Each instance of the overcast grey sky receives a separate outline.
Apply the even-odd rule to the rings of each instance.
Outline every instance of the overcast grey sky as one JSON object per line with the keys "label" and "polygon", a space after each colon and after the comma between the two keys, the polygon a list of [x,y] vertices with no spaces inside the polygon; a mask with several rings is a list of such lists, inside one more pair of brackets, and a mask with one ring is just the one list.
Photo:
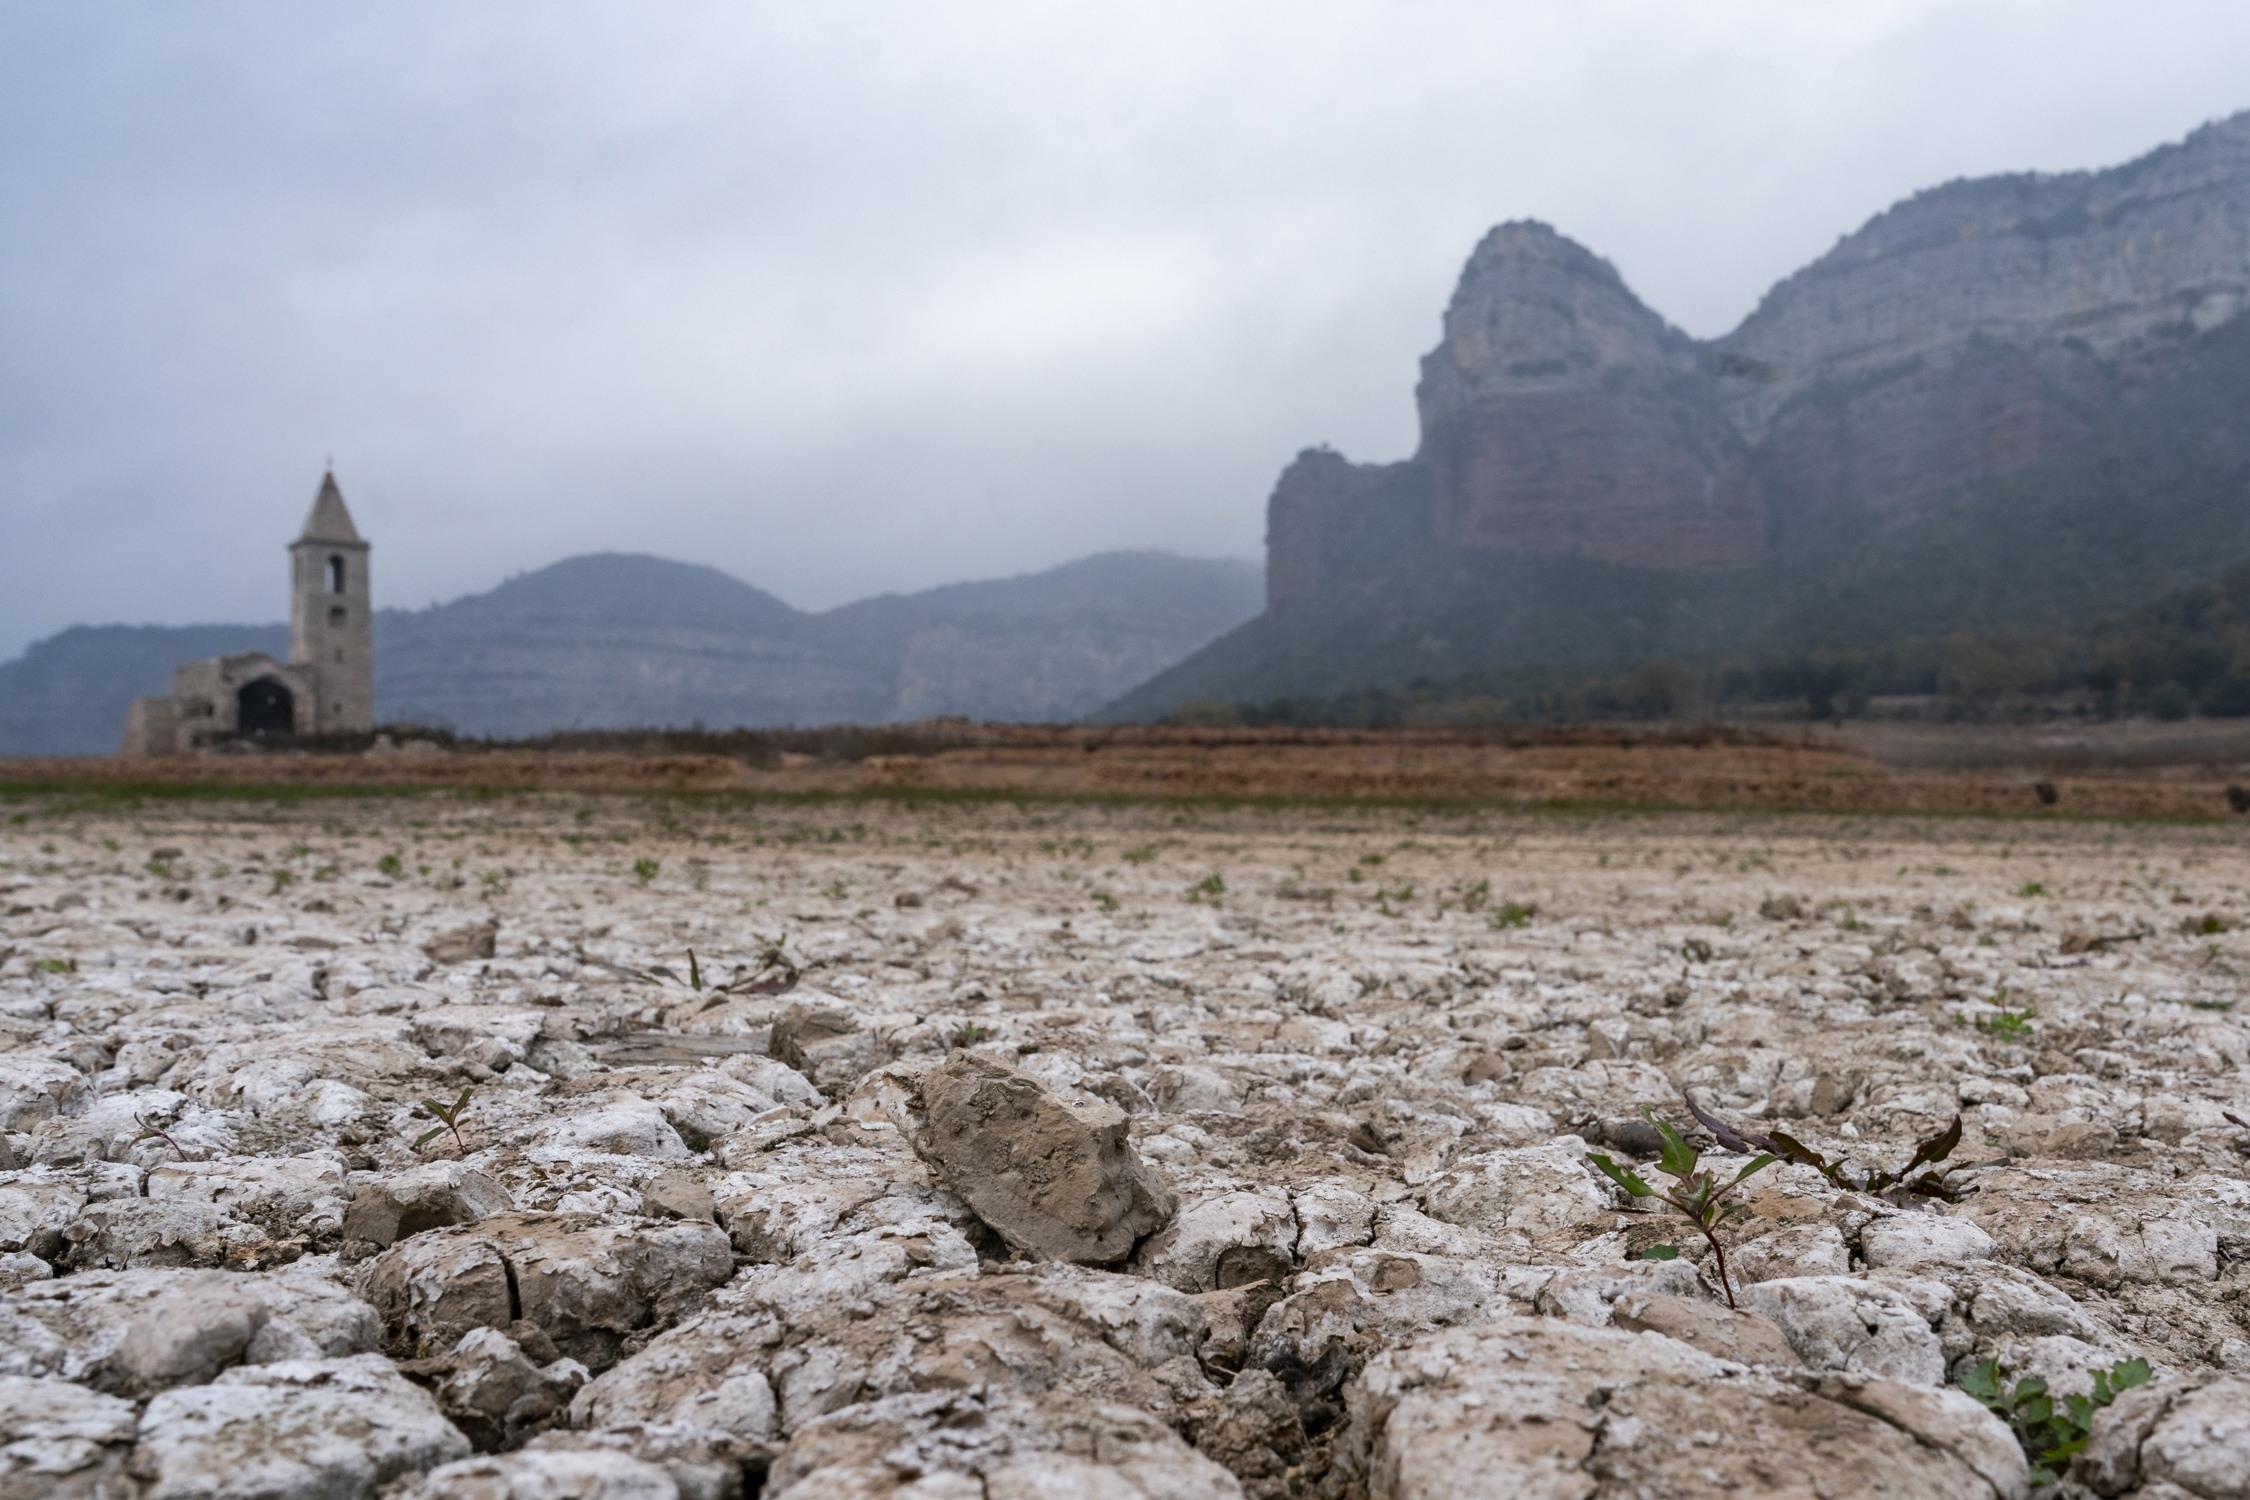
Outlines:
{"label": "overcast grey sky", "polygon": [[378,600],[419,606],[588,549],[638,550],[718,565],[807,608],[1131,547],[1256,556],[1269,484],[1293,451],[1319,441],[1377,461],[1413,448],[1412,384],[1461,260],[1490,223],[1538,216],[1612,259],[1649,303],[1697,335],[1728,329],[1771,283],[1902,194],[1958,175],[2113,164],[2250,104],[2250,4],[2235,0],[804,0],[787,3],[156,3],[0,2],[0,658],[72,622],[279,619],[288,539],[329,455],[375,550]]}

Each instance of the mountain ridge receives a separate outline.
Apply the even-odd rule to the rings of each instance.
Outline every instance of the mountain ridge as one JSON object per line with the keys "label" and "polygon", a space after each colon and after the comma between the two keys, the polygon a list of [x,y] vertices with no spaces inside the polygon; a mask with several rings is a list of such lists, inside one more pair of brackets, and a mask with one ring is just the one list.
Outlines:
{"label": "mountain ridge", "polygon": [[[1255,563],[1144,551],[1098,554],[1042,571],[863,600],[808,613],[718,569],[639,554],[587,553],[507,579],[489,590],[415,610],[379,609],[374,622],[378,719],[439,725],[463,734],[519,737],[579,727],[736,726],[892,721],[955,713],[986,719],[1075,719],[1256,612],[1261,591]],[[0,666],[0,754],[90,754],[113,750],[131,697],[165,692],[173,667],[208,656],[250,650],[286,655],[288,628],[279,625],[71,626]]]}

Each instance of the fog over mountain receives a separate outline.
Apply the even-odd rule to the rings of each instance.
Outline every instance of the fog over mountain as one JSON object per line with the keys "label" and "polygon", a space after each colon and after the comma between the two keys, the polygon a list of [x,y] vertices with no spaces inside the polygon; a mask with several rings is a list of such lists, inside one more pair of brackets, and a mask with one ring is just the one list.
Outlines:
{"label": "fog over mountain", "polygon": [[[375,689],[378,720],[444,726],[466,735],[525,736],[578,727],[688,726],[730,727],[889,721],[952,714],[998,720],[1067,720],[1081,716],[1256,612],[1261,588],[1254,563],[1146,553],[1101,554],[1036,574],[873,598],[822,613],[805,613],[716,569],[621,553],[574,557],[477,594],[418,611],[380,610],[375,619]],[[0,754],[102,754],[116,747],[131,697],[166,692],[173,668],[196,658],[254,649],[286,657],[289,632],[279,625],[74,626],[0,665]]]}

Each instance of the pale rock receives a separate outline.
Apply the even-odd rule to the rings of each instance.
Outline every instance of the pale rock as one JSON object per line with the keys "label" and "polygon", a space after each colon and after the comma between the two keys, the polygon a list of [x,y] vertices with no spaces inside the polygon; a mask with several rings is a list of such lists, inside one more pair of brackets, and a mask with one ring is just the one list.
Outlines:
{"label": "pale rock", "polygon": [[714,1069],[699,1069],[666,1088],[655,1103],[691,1151],[701,1151],[718,1139],[759,1122],[780,1107],[777,1100],[745,1082]]}
{"label": "pale rock", "polygon": [[139,1489],[126,1468],[137,1428],[137,1412],[129,1402],[62,1380],[0,1375],[0,1500],[137,1500]]}
{"label": "pale rock", "polygon": [[1860,1240],[1863,1260],[1870,1270],[1903,1268],[1936,1261],[1971,1261],[1991,1258],[1997,1249],[1990,1235],[1971,1220],[1926,1214],[1906,1214],[1876,1219],[1862,1228]]}
{"label": "pale rock", "polygon": [[1916,1495],[2022,1500],[2026,1487],[2022,1460],[2005,1428],[1980,1409],[1862,1383],[1849,1400],[1829,1397],[1712,1357],[1661,1335],[1591,1328],[1551,1319],[1506,1319],[1413,1340],[1374,1357],[1349,1390],[1350,1425],[1337,1441],[1339,1464],[1363,1481],[1372,1500],[1455,1500],[1465,1495],[1590,1496],[1808,1493],[1796,1481],[1817,1473],[1830,1500]]}
{"label": "pale rock", "polygon": [[497,920],[487,919],[448,928],[433,935],[422,944],[423,951],[433,962],[448,965],[459,965],[495,957],[498,926]]}
{"label": "pale rock", "polygon": [[1539,1313],[1591,1327],[1609,1326],[1615,1304],[1621,1297],[1648,1295],[1694,1298],[1704,1296],[1700,1272],[1691,1260],[1675,1259],[1664,1261],[1640,1260],[1566,1269],[1545,1277],[1533,1295],[1533,1305]]}
{"label": "pale rock", "polygon": [[150,1169],[144,1187],[148,1199],[208,1203],[240,1220],[259,1225],[271,1238],[328,1238],[341,1229],[347,1205],[344,1162],[332,1153],[283,1157],[229,1157],[216,1160],[172,1162]]}
{"label": "pale rock", "polygon": [[7,1180],[0,1182],[0,1251],[19,1252],[44,1235],[57,1234],[77,1217],[89,1199],[86,1189],[80,1182],[35,1171],[7,1174]]}
{"label": "pale rock", "polygon": [[176,1196],[168,1199],[120,1198],[90,1203],[62,1232],[70,1247],[66,1256],[73,1267],[122,1269],[209,1266],[264,1258],[271,1246],[270,1238],[259,1228],[238,1219],[218,1203]]}
{"label": "pale rock", "polygon": [[1850,1250],[1841,1230],[1829,1223],[1802,1223],[1789,1225],[1730,1247],[1728,1255],[1729,1274],[1738,1286],[1769,1280],[1810,1276],[1843,1275],[1850,1271]]}
{"label": "pale rock", "polygon": [[1538,1240],[1608,1227],[1612,1214],[1609,1192],[1595,1180],[1582,1143],[1573,1136],[1546,1145],[1486,1152],[1463,1158],[1428,1184],[1423,1197],[1426,1211],[1438,1220],[1490,1232],[1509,1229]]}
{"label": "pale rock", "polygon": [[1299,1230],[1296,1254],[1305,1259],[1329,1249],[1365,1245],[1372,1241],[1376,1204],[1362,1193],[1337,1183],[1317,1183],[1293,1190],[1291,1199]]}
{"label": "pale rock", "polygon": [[1794,1368],[1799,1361],[1782,1331],[1767,1318],[1697,1297],[1638,1292],[1621,1295],[1611,1303],[1610,1326],[1629,1331],[1645,1331],[1664,1335],[1721,1359],[1747,1365]]}
{"label": "pale rock", "polygon": [[471,1328],[506,1328],[519,1317],[543,1328],[561,1353],[599,1371],[618,1361],[627,1337],[671,1324],[734,1273],[733,1259],[724,1232],[714,1224],[690,1222],[609,1224],[585,1215],[507,1213],[466,1225],[434,1229],[400,1242],[368,1264],[366,1290],[394,1337],[417,1348],[449,1347]]}
{"label": "pale rock", "polygon": [[85,1107],[91,1092],[85,1074],[67,1062],[52,1058],[17,1054],[0,1056],[0,1131],[26,1132],[41,1121],[77,1113]]}
{"label": "pale rock", "polygon": [[1289,1195],[1277,1189],[1224,1191],[1215,1195],[1183,1199],[1169,1224],[1143,1242],[1133,1259],[1137,1272],[1190,1293],[1238,1287],[1261,1281],[1280,1282],[1294,1270],[1300,1228]]}
{"label": "pale rock", "polygon": [[831,1097],[838,1097],[863,1075],[891,1061],[897,1053],[885,1037],[862,1026],[858,1018],[840,1003],[819,1001],[794,1003],[774,1021],[769,1043],[769,1056],[799,1072]]}
{"label": "pale rock", "polygon": [[572,1359],[551,1359],[544,1365],[533,1363],[517,1340],[494,1328],[471,1329],[443,1358],[422,1362],[417,1372],[425,1378],[437,1377],[436,1392],[442,1412],[481,1450],[518,1446],[524,1438],[561,1418],[574,1395],[589,1377],[585,1367]]}
{"label": "pale rock", "polygon": [[186,1270],[93,1271],[28,1286],[0,1300],[0,1363],[12,1374],[55,1375],[136,1399],[171,1385],[203,1383],[234,1364],[357,1354],[375,1349],[383,1330],[374,1309],[325,1276],[293,1268],[282,1272],[244,1273]]}
{"label": "pale rock", "polygon": [[1947,1287],[1929,1282],[1886,1283],[1847,1277],[1782,1278],[1743,1288],[1738,1294],[1742,1306],[1760,1313],[1779,1326],[1804,1365],[1816,1371],[1893,1379],[1912,1385],[1935,1386],[1944,1384],[1948,1367],[1942,1342],[1934,1327],[1951,1301]]}
{"label": "pale rock", "polygon": [[1215,1069],[1196,1065],[1180,1065],[1159,1069],[1150,1080],[1146,1091],[1150,1099],[1163,1113],[1188,1113],[1241,1114],[1243,1103],[1240,1091]]}
{"label": "pale rock", "polygon": [[2086,1449],[2074,1472],[2102,1496],[2132,1496],[2144,1500],[2242,1500],[2250,1495],[2250,1379],[2226,1376],[2163,1380],[2127,1391],[2095,1415]]}
{"label": "pale rock", "polygon": [[619,1156],[658,1160],[681,1160],[693,1154],[656,1104],[633,1095],[611,1096],[593,1108],[580,1110],[538,1130],[527,1153],[533,1161],[564,1163],[590,1156]]}
{"label": "pale rock", "polygon": [[407,1381],[382,1356],[369,1354],[340,1359],[304,1360],[229,1369],[209,1384],[163,1391],[150,1400],[142,1415],[131,1471],[144,1482],[147,1500],[362,1500],[394,1480],[468,1455],[470,1443],[443,1417],[431,1395]]}
{"label": "pale rock", "polygon": [[506,1188],[485,1173],[456,1161],[435,1161],[368,1179],[364,1175],[354,1188],[340,1228],[342,1239],[386,1247],[429,1229],[471,1223],[515,1208]]}
{"label": "pale rock", "polygon": [[826,1102],[825,1096],[799,1071],[778,1059],[745,1053],[730,1057],[719,1067],[721,1071],[788,1108],[817,1109]]}
{"label": "pale rock", "polygon": [[535,1450],[455,1461],[426,1473],[393,1500],[679,1500],[679,1487],[668,1470],[625,1454],[599,1451]]}
{"label": "pale rock", "polygon": [[1029,1076],[973,1053],[959,1052],[923,1079],[920,1100],[924,1118],[912,1145],[936,1177],[1018,1252],[1038,1258],[1098,1263],[1121,1261],[1140,1238],[1163,1226],[1176,1207],[1172,1195],[1137,1157],[1127,1139],[1127,1116],[1107,1101],[1056,1094]]}
{"label": "pale rock", "polygon": [[898,1500],[1043,1500],[1052,1496],[1084,1496],[1091,1500],[1237,1500],[1242,1491],[1233,1476],[1192,1449],[1164,1422],[1132,1407],[1049,1392],[1029,1398],[997,1389],[902,1394],[847,1407],[809,1422],[776,1457],[764,1494],[775,1500],[842,1500],[846,1497],[896,1496]]}

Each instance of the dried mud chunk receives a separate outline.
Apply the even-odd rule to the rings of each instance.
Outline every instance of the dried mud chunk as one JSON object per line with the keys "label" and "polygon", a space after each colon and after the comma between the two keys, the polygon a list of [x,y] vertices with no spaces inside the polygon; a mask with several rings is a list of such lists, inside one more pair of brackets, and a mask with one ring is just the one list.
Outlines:
{"label": "dried mud chunk", "polygon": [[1779,1327],[1759,1314],[1734,1310],[1707,1300],[1657,1293],[1637,1293],[1618,1297],[1612,1304],[1611,1325],[1624,1330],[1655,1332],[1725,1360],[1747,1365],[1797,1367],[1797,1356]]}
{"label": "dried mud chunk", "polygon": [[1183,1205],[1168,1225],[1144,1242],[1135,1256],[1135,1267],[1143,1274],[1191,1294],[1240,1287],[1263,1281],[1276,1283],[1293,1273],[1299,1227],[1289,1195],[1279,1189],[1225,1192]]}
{"label": "dried mud chunk", "polygon": [[161,1199],[125,1198],[92,1202],[62,1233],[69,1246],[67,1258],[72,1267],[121,1269],[206,1267],[270,1259],[271,1242],[262,1230],[241,1221],[219,1204],[183,1198]]}
{"label": "dried mud chunk", "polygon": [[139,1489],[126,1471],[138,1418],[131,1403],[62,1380],[0,1376],[0,1500],[133,1500]]}
{"label": "dried mud chunk", "polygon": [[958,1053],[921,1081],[922,1125],[914,1137],[914,1148],[944,1186],[952,1190],[1015,1251],[1036,1258],[1102,1264],[1124,1259],[1139,1238],[1161,1227],[1174,1211],[1174,1199],[1130,1147],[1125,1113],[1107,1101],[1061,1095],[1030,1075],[975,1054]]}
{"label": "dried mud chunk", "polygon": [[486,1174],[457,1162],[433,1162],[363,1183],[355,1189],[343,1219],[342,1238],[386,1247],[426,1230],[467,1223],[514,1209],[507,1189]]}
{"label": "dried mud chunk", "polygon": [[2195,1497],[2199,1500],[2239,1500],[2250,1495],[2250,1379],[2224,1377],[2199,1381],[2164,1381],[2126,1391],[2112,1405],[2096,1413],[2086,1449],[2074,1474],[2103,1496]]}
{"label": "dried mud chunk", "polygon": [[677,1500],[681,1490],[667,1469],[620,1452],[535,1450],[457,1461],[428,1472],[394,1500]]}
{"label": "dried mud chunk", "polygon": [[915,1491],[934,1496],[976,1496],[983,1500],[1043,1500],[1057,1496],[1098,1496],[1105,1500],[1239,1500],[1240,1486],[1223,1468],[1189,1447],[1170,1427],[1142,1410],[1050,1393],[1031,1399],[994,1389],[919,1393],[863,1403],[821,1417],[799,1432],[775,1460],[764,1494],[776,1500],[885,1495],[898,1491],[900,1471],[922,1475]]}
{"label": "dried mud chunk", "polygon": [[572,1360],[558,1359],[536,1365],[519,1342],[495,1328],[472,1329],[445,1357],[415,1363],[408,1371],[425,1382],[434,1381],[437,1397],[446,1417],[462,1429],[481,1452],[519,1446],[524,1439],[559,1420],[588,1376],[585,1367]]}
{"label": "dried mud chunk", "polygon": [[1829,1276],[1771,1280],[1741,1289],[1742,1306],[1776,1323],[1803,1364],[1810,1369],[1893,1379],[1915,1385],[1938,1386],[1944,1382],[1947,1365],[1942,1343],[1932,1326],[1951,1304],[1951,1289],[1935,1282],[1881,1282]]}
{"label": "dried mud chunk", "polygon": [[395,1341],[419,1349],[450,1346],[473,1327],[506,1328],[519,1317],[543,1329],[561,1353],[599,1371],[618,1361],[629,1335],[667,1325],[734,1273],[725,1233],[711,1223],[607,1224],[589,1215],[509,1213],[468,1225],[430,1231],[395,1245],[370,1264],[366,1287]]}
{"label": "dried mud chunk", "polygon": [[340,1360],[306,1360],[230,1370],[210,1384],[166,1391],[151,1400],[143,1415],[131,1467],[152,1500],[246,1496],[288,1500],[371,1496],[390,1481],[468,1455],[469,1443],[441,1414],[432,1396],[406,1380],[380,1355],[362,1355]]}
{"label": "dried mud chunk", "polygon": [[34,1285],[0,1301],[0,1360],[11,1374],[59,1376],[133,1399],[173,1385],[204,1383],[234,1364],[367,1353],[380,1341],[381,1325],[373,1310],[336,1283],[316,1275],[139,1270],[94,1271]]}
{"label": "dried mud chunk", "polygon": [[832,1097],[839,1095],[866,1073],[891,1061],[895,1051],[882,1035],[863,1029],[855,1016],[837,1004],[793,1004],[773,1023],[768,1050],[771,1057],[794,1069]]}
{"label": "dried mud chunk", "polygon": [[450,965],[456,965],[494,958],[498,926],[497,920],[484,920],[455,927],[435,934],[423,944],[423,951],[433,962]]}
{"label": "dried mud chunk", "polygon": [[1507,1319],[1429,1336],[1375,1357],[1348,1393],[1352,1422],[1337,1442],[1337,1463],[1363,1481],[1371,1500],[1454,1500],[1463,1495],[1679,1495],[1810,1496],[1815,1475],[1831,1500],[1932,1496],[2022,1499],[2028,1479],[2022,1456],[2004,1426],[1960,1393],[1910,1390],[1871,1380],[1831,1397],[1719,1360],[1661,1335],[1589,1328],[1549,1319]]}
{"label": "dried mud chunk", "polygon": [[210,1203],[244,1221],[255,1223],[273,1238],[332,1236],[342,1225],[346,1209],[344,1162],[330,1154],[287,1157],[228,1157],[215,1160],[170,1162],[148,1172],[145,1189],[147,1199]]}

